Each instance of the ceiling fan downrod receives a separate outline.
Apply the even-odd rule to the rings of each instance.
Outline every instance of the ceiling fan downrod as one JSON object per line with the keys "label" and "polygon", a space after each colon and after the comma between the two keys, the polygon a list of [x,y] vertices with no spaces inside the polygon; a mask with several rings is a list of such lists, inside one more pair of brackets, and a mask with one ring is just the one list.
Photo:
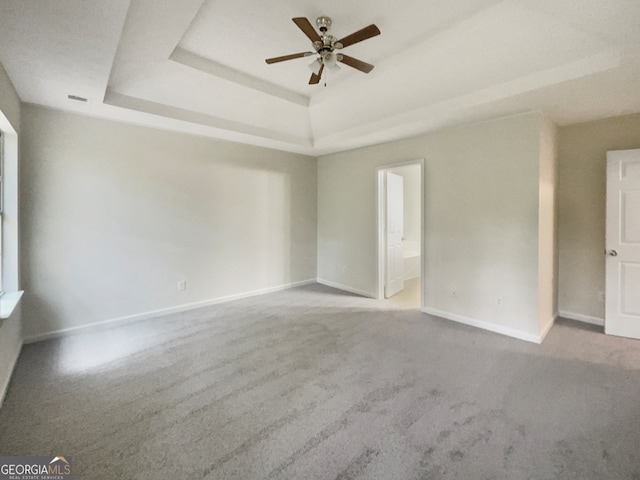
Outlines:
{"label": "ceiling fan downrod", "polygon": [[320,40],[313,42],[314,50],[323,57],[328,53],[332,53],[336,49],[344,48],[342,44],[338,42],[336,37],[327,33],[332,23],[331,17],[321,16],[316,19],[316,25],[321,33]]}

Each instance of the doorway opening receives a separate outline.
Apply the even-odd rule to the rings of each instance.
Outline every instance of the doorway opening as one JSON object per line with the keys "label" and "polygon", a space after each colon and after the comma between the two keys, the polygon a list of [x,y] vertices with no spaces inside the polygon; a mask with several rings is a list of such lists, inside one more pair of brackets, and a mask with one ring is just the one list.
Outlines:
{"label": "doorway opening", "polygon": [[415,308],[423,307],[424,285],[424,184],[424,159],[404,163],[379,167],[377,173],[378,186],[377,190],[378,274],[378,288],[377,297]]}

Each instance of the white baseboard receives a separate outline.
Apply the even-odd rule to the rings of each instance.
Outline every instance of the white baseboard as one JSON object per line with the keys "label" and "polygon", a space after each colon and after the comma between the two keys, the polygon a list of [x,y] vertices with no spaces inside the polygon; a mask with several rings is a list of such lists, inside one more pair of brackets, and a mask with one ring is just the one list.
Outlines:
{"label": "white baseboard", "polygon": [[537,343],[541,343],[543,338],[541,335],[537,335],[511,328],[460,315],[434,309],[427,307],[422,307],[421,311],[428,314],[467,325],[479,328],[529,342]]}
{"label": "white baseboard", "polygon": [[125,316],[73,327],[61,329],[25,337],[22,341],[26,344],[57,338],[67,335],[82,331],[100,330],[106,328],[112,328],[124,324],[148,319],[163,315],[181,312],[231,301],[275,292],[310,284],[316,283],[316,278],[303,281],[290,283],[221,297],[146,312]]}
{"label": "white baseboard", "polygon": [[604,326],[605,322],[604,318],[597,317],[576,313],[564,311],[560,311],[559,314],[560,317],[572,320],[574,320],[599,326]]}
{"label": "white baseboard", "polygon": [[321,284],[351,293],[370,298],[377,298],[369,292],[364,291],[350,286],[327,280],[321,278],[317,278],[316,281]]}

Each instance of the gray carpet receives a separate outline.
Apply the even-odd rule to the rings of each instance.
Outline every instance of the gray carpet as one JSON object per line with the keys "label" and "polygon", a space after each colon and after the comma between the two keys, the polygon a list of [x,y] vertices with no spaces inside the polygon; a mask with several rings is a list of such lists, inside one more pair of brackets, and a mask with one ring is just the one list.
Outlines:
{"label": "gray carpet", "polygon": [[0,415],[0,453],[6,455],[67,455],[73,458],[75,479],[599,479],[640,479],[640,342],[606,336],[599,329],[560,320],[540,346],[441,320],[395,304],[351,296],[323,286],[313,285],[150,320],[114,329],[25,346]]}

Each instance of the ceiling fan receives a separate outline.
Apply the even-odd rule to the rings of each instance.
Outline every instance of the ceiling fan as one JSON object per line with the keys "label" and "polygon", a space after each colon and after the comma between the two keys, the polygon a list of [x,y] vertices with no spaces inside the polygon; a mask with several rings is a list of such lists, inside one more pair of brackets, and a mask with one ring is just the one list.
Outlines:
{"label": "ceiling fan", "polygon": [[292,18],[293,21],[312,42],[314,52],[304,52],[266,59],[266,64],[271,64],[303,57],[317,55],[316,59],[308,67],[313,71],[308,84],[318,84],[326,67],[331,70],[336,70],[340,68],[336,62],[340,62],[365,73],[369,73],[375,66],[344,54],[333,52],[375,36],[381,33],[377,26],[372,24],[339,40],[327,32],[333,21],[328,17],[322,16],[316,19],[316,24],[320,33],[317,32],[307,18],[303,17]]}

